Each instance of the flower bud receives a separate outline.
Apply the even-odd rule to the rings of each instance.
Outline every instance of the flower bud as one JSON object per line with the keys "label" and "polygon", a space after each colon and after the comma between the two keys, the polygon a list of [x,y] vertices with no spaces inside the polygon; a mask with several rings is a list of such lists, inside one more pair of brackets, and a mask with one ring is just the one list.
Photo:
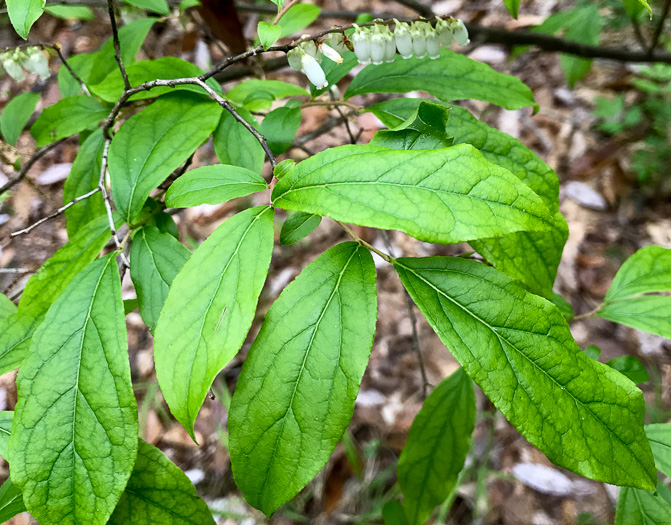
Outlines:
{"label": "flower bud", "polygon": [[435,29],[437,33],[440,44],[448,48],[452,43],[453,39],[453,34],[447,21],[443,19],[438,18],[436,24]]}
{"label": "flower bud", "polygon": [[323,43],[320,47],[320,50],[323,54],[325,56],[337,64],[341,64],[343,61],[343,59],[339,53],[334,49],[327,44]]}
{"label": "flower bud", "polygon": [[335,50],[341,56],[347,53],[349,50],[347,46],[344,41],[343,34],[335,33],[330,34],[327,42],[329,46]]}
{"label": "flower bud", "polygon": [[298,71],[302,71],[303,68],[302,63],[302,55],[305,53],[298,47],[290,50],[287,54],[289,65],[293,70]]}
{"label": "flower bud", "polygon": [[468,32],[462,20],[455,20],[451,23],[451,27],[454,37],[455,41],[462,46],[469,45],[470,41]]}
{"label": "flower bud", "polygon": [[328,86],[328,84],[324,72],[316,59],[305,52],[302,57],[302,64],[304,72],[312,84],[314,84],[318,89],[322,89]]}
{"label": "flower bud", "polygon": [[365,28],[364,29],[360,28],[354,24],[356,29],[354,34],[350,38],[354,47],[354,51],[360,64],[366,65],[371,63],[371,49],[370,38]]}
{"label": "flower bud", "polygon": [[406,23],[395,20],[395,29],[394,34],[396,47],[399,53],[404,59],[410,59],[413,55],[413,50],[412,37],[410,31],[410,26]]}
{"label": "flower bud", "polygon": [[32,47],[27,49],[23,58],[21,64],[27,71],[35,73],[39,75],[41,79],[49,78],[51,74],[49,70],[49,63],[47,58],[42,51],[42,50],[35,47]]}
{"label": "flower bud", "polygon": [[25,78],[23,70],[20,65],[18,59],[19,57],[16,52],[9,51],[0,55],[0,62],[2,62],[2,65],[9,76],[17,82],[22,82]]}
{"label": "flower bud", "polygon": [[319,63],[321,63],[321,59],[322,57],[314,41],[309,41],[303,42],[300,46],[303,51],[308,55],[312,57]]}
{"label": "flower bud", "polygon": [[412,27],[410,33],[412,37],[412,42],[414,55],[418,58],[424,58],[427,53],[426,30],[425,29],[426,22],[415,22]]}

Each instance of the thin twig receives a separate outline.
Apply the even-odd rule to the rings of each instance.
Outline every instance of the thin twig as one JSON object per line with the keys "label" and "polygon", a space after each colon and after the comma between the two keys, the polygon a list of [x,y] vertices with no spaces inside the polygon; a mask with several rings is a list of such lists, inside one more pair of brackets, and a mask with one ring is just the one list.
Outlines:
{"label": "thin twig", "polygon": [[113,42],[116,60],[124,82],[125,89],[127,90],[131,88],[128,76],[124,66],[121,54],[121,50],[118,31],[114,9],[114,5],[113,0],[108,0],[108,10],[113,33]]}
{"label": "thin twig", "polygon": [[[336,104],[334,108],[340,117],[343,119],[346,130],[350,140],[350,144],[356,144],[357,140],[350,127],[349,118],[345,115],[340,106],[340,104]],[[332,102],[341,102],[335,100],[335,96],[333,91],[329,90],[329,95]],[[346,104],[349,105],[349,103]]]}
{"label": "thin twig", "polygon": [[345,231],[351,238],[379,256],[388,263],[392,263],[392,257],[376,248],[356,235],[347,225],[341,222],[336,220],[336,221]]}
{"label": "thin twig", "polygon": [[300,108],[315,107],[340,107],[338,106],[346,107],[352,109],[356,111],[362,111],[364,107],[352,103],[348,101],[336,100],[331,100],[327,101],[321,100],[313,100],[301,104]]}
{"label": "thin twig", "polygon": [[[101,165],[101,171],[98,185],[98,189],[101,191],[105,205],[107,215],[111,234],[117,250],[122,250],[122,245],[116,228],[111,205],[111,197],[106,188],[106,178],[108,161],[109,147],[111,142],[111,138],[106,138],[104,144]],[[129,263],[123,251],[120,255],[123,265],[129,266]]]}
{"label": "thin twig", "polygon": [[0,270],[0,274],[21,274],[30,273],[34,270],[32,270],[25,268],[1,268]]}
{"label": "thin twig", "polygon": [[290,0],[290,1],[286,3],[278,13],[273,22],[273,24],[277,24],[286,13],[289,9],[299,2],[301,0]]}
{"label": "thin twig", "polygon": [[87,199],[100,191],[99,186],[89,192],[73,199],[69,202],[52,213],[29,226],[21,230],[11,233],[9,237],[13,238],[23,234],[27,234],[42,224],[58,216],[78,202]]}
{"label": "thin twig", "polygon": [[48,45],[42,44],[42,47],[48,47],[51,49],[55,50],[64,66],[81,87],[83,91],[86,95],[91,96],[91,94],[89,90],[84,82],[71,67],[66,59],[63,54],[58,44],[50,44]]}
{"label": "thin twig", "polygon": [[651,43],[648,51],[650,54],[654,53],[655,49],[659,43],[659,39],[663,31],[664,25],[667,17],[671,9],[671,0],[666,0],[661,14],[660,19],[655,29]]}
{"label": "thin twig", "polygon": [[32,166],[42,157],[47,153],[68,139],[62,139],[58,141],[37,149],[33,154],[26,162],[19,172],[19,174],[14,179],[10,180],[0,188],[0,196],[18,183],[25,177]]}
{"label": "thin twig", "polygon": [[592,310],[586,313],[574,316],[572,320],[572,321],[576,321],[588,318],[593,316],[597,313],[603,308],[603,303]]}

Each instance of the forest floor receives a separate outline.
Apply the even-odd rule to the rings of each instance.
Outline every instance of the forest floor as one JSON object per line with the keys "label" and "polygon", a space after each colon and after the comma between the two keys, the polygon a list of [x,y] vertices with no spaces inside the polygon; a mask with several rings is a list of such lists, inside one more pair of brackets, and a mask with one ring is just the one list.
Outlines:
{"label": "forest floor", "polygon": [[[659,179],[642,184],[631,170],[630,145],[625,138],[610,138],[595,129],[595,99],[621,93],[629,98],[633,66],[596,60],[590,74],[572,90],[567,85],[556,54],[530,51],[511,60],[509,49],[475,43],[464,50],[469,56],[518,77],[532,89],[541,110],[533,117],[530,109],[506,111],[485,103],[469,102],[464,106],[480,119],[520,139],[556,170],[561,183],[560,210],[568,221],[570,232],[554,288],[571,304],[576,314],[588,312],[599,304],[623,260],[648,243],[671,247],[671,179],[668,172]],[[401,283],[389,265],[377,258],[379,314],[375,342],[350,427],[325,469],[295,500],[279,511],[270,523],[382,523],[379,510],[386,501],[399,497],[394,487],[396,462],[414,417],[421,406],[423,385],[413,334],[413,324]],[[127,317],[132,367],[140,413],[140,436],[159,447],[185,471],[211,506],[221,513],[219,524],[266,523],[264,516],[246,504],[233,484],[227,447],[227,406],[244,358],[270,304],[301,269],[326,249],[346,239],[343,230],[326,218],[317,230],[297,245],[275,248],[270,272],[253,328],[241,352],[215,380],[213,400],[206,400],[196,424],[197,446],[169,414],[157,386],[152,357],[153,340],[136,310]],[[550,464],[544,455],[522,438],[478,390],[478,420],[464,478],[445,523],[564,525],[613,523],[617,489],[585,479]],[[78,149],[72,139],[45,156],[0,205],[0,268],[36,269],[66,241],[64,217],[49,222],[29,234],[9,241],[9,234],[54,211],[62,202],[62,185]],[[648,421],[665,422],[671,415],[671,342],[596,318],[573,322],[570,329],[581,348],[596,344],[602,351],[601,362],[622,355],[635,355],[646,367],[652,380],[641,385],[649,406]],[[558,1],[524,4],[518,21],[512,20],[499,0],[450,0],[432,3],[436,12],[489,26],[513,29],[538,24],[555,8],[566,7]],[[203,66],[221,56],[215,46],[204,44],[195,25],[170,21],[155,26],[140,54],[146,59],[174,54]],[[45,15],[34,28],[35,40],[60,42],[66,56],[95,50],[107,36],[99,28],[108,26],[104,11],[99,9],[97,23],[69,23]],[[174,215],[183,241],[192,249],[234,212],[255,203],[266,203],[267,194],[217,206],[200,206]],[[417,341],[430,385],[436,385],[459,366],[416,309]],[[407,256],[454,255],[469,248],[465,246],[434,246],[399,233],[357,228],[358,234],[376,247]],[[19,86],[5,76],[0,81],[0,108],[19,92],[31,89],[43,93],[38,110],[60,99],[55,76],[42,84],[31,77]],[[311,152],[350,142],[344,126],[339,126],[280,157],[300,160]],[[317,3],[325,8],[393,12],[412,17],[412,11],[389,1],[327,0]],[[317,107],[305,109],[300,137],[339,117],[336,112]],[[366,143],[381,125],[370,113],[348,119],[353,131],[363,130],[358,143]],[[16,402],[15,372],[0,377],[0,410],[12,410]],[[0,291],[17,296],[27,278],[1,273]],[[198,149],[192,167],[217,163],[211,142]],[[307,79],[287,69],[268,75],[306,85]],[[21,153],[34,150],[34,140],[25,132],[16,146]],[[627,27],[606,37],[636,45]],[[6,24],[0,31],[2,47],[18,43]],[[245,27],[253,33],[258,17],[244,13]],[[124,299],[135,296],[128,274],[123,284]],[[0,167],[0,185],[13,174],[9,166]],[[17,525],[31,522],[26,514],[9,522]],[[317,27],[328,27],[338,21],[318,20]],[[0,479],[8,475],[7,463],[0,464]],[[278,223],[287,217],[278,211]],[[373,98],[353,102],[368,104]],[[52,72],[59,66],[52,60]]]}

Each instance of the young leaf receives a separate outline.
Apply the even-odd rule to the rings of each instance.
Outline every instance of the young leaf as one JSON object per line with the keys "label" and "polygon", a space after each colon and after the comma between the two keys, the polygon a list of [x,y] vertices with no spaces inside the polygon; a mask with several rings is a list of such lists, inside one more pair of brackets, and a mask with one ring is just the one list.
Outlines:
{"label": "young leaf", "polygon": [[0,522],[5,523],[18,514],[27,511],[23,501],[23,497],[20,491],[9,478],[0,487]]}
{"label": "young leaf", "polygon": [[171,235],[167,233],[162,233],[155,227],[145,226],[134,235],[132,243],[130,272],[137,294],[139,305],[139,310],[143,320],[153,334],[160,313],[162,309],[170,287],[174,278],[189,258],[191,254],[188,249]]}
{"label": "young leaf", "polygon": [[[222,115],[218,126],[213,135],[213,142],[216,155],[222,164],[242,167],[261,175],[265,159],[265,153],[258,141],[230,112],[226,111]],[[238,109],[238,113],[258,131],[259,127],[254,116],[245,109]]]}
{"label": "young leaf", "polygon": [[163,15],[170,15],[170,8],[165,0],[124,0],[127,4]]}
{"label": "young leaf", "polygon": [[259,296],[267,275],[273,247],[273,210],[268,207],[259,207],[244,211],[227,220],[196,250],[175,278],[158,321],[154,350],[157,377],[165,399],[173,414],[193,437],[195,419],[214,378],[239,350],[253,321]]}
{"label": "young leaf", "polygon": [[280,37],[282,31],[282,27],[278,25],[271,24],[262,20],[258,25],[258,33],[259,39],[265,50],[274,45]]}
{"label": "young leaf", "polygon": [[604,299],[605,303],[629,298],[635,295],[654,292],[671,291],[671,249],[655,246],[647,246],[639,250],[626,260],[617,273]]}
{"label": "young leaf", "polygon": [[505,234],[521,230],[531,231],[548,230],[551,226],[551,216],[537,195],[506,170],[489,163],[471,145],[461,145],[439,150],[415,151],[399,151],[369,146],[343,146],[326,150],[300,163],[275,186],[272,197],[275,206],[315,214],[354,224],[385,229],[398,229],[426,242],[453,243]]}
{"label": "young leaf", "polygon": [[212,165],[195,169],[187,172],[175,181],[168,190],[165,201],[167,206],[174,208],[197,206],[203,204],[220,204],[235,198],[245,196],[268,189],[268,185],[262,177],[256,173],[241,167],[225,165]]}
{"label": "young leaf", "polygon": [[93,97],[81,95],[65,98],[53,105],[45,108],[31,128],[31,133],[35,139],[38,147],[41,147],[61,139],[78,133],[82,131],[96,127],[100,121],[106,117],[109,112],[110,108],[101,104]]}
{"label": "young leaf", "polygon": [[273,100],[292,96],[309,95],[308,91],[296,85],[281,81],[275,80],[267,80],[251,79],[238,84],[226,94],[227,98],[240,105],[244,105],[249,111],[256,111],[268,109],[271,107]]}
{"label": "young leaf", "polygon": [[31,27],[39,18],[44,10],[45,0],[7,0],[6,5],[10,20],[16,32],[26,41]]}
{"label": "young leaf", "polygon": [[314,22],[318,17],[321,11],[320,7],[310,4],[298,3],[290,8],[281,19],[282,31],[279,38],[284,38],[304,29]]}
{"label": "young leaf", "polygon": [[601,350],[598,346],[594,345],[588,345],[583,351],[589,358],[594,360],[598,360],[600,356],[602,351]]}
{"label": "young leaf", "polygon": [[632,356],[622,356],[606,361],[606,365],[607,365],[621,373],[631,380],[633,383],[638,384],[646,382],[650,380],[649,376],[645,368],[638,359]]}
{"label": "young leaf", "polygon": [[[104,140],[102,127],[91,133],[81,146],[73,163],[69,174],[65,181],[63,192],[63,201],[65,205],[75,198],[85,194],[98,186],[100,178]],[[77,203],[65,211],[67,232],[70,238],[74,237],[79,230],[84,226],[105,213],[105,205],[101,194],[96,194]]]}
{"label": "young leaf", "polygon": [[0,130],[6,142],[11,145],[15,145],[21,133],[35,110],[36,105],[40,98],[40,93],[22,93],[10,101],[5,107],[0,116]]}
{"label": "young leaf", "polygon": [[6,296],[0,293],[0,321],[4,319],[17,312],[17,308],[15,304]]}
{"label": "young leaf", "polygon": [[656,467],[668,477],[671,477],[671,424],[653,424],[645,426],[645,431],[649,441],[655,461]]}
{"label": "young leaf", "polygon": [[112,189],[115,203],[128,222],[132,222],[141,209],[152,190],[162,182],[176,169],[188,159],[191,155],[209,136],[218,124],[222,109],[219,105],[194,93],[182,92],[163,96],[147,108],[127,120],[113,138],[109,153],[109,168]]}
{"label": "young leaf", "polygon": [[520,3],[520,0],[504,0],[504,3],[507,9],[513,18],[517,19],[518,15],[518,11]]}
{"label": "young leaf", "polygon": [[643,295],[608,303],[596,314],[600,317],[641,330],[667,338],[671,338],[671,296],[661,295]]}
{"label": "young leaf", "polygon": [[437,334],[483,391],[527,440],[544,452],[551,461],[584,476],[609,483],[653,489],[656,482],[656,473],[651,452],[643,430],[644,404],[642,393],[625,377],[603,364],[589,359],[575,344],[566,322],[553,304],[525,291],[519,283],[490,267],[476,262],[459,258],[432,257],[417,259],[400,258],[393,263],[404,285]]}
{"label": "young leaf", "polygon": [[615,525],[655,525],[665,523],[671,523],[671,506],[660,496],[647,491],[628,487],[622,487],[619,494],[616,511],[615,521]]}
{"label": "young leaf", "polygon": [[571,304],[559,294],[553,292],[552,301],[557,308],[565,319],[570,322],[574,316],[573,310]]}
{"label": "young leaf", "polygon": [[132,471],[136,456],[138,425],[136,404],[132,389],[119,273],[113,253],[92,263],[78,274],[52,306],[35,334],[30,354],[21,367],[17,380],[19,393],[9,446],[9,456],[13,480],[23,493],[24,502],[33,516],[42,524],[80,523],[105,524],[112,513]]}
{"label": "young leaf", "polygon": [[306,237],[318,227],[321,221],[321,216],[301,212],[295,212],[289,216],[282,226],[280,237],[280,244],[285,246],[293,244]]}
{"label": "young leaf", "polygon": [[51,5],[45,6],[44,11],[49,14],[55,17],[67,20],[73,20],[71,19],[91,21],[95,18],[92,10],[88,6],[82,5],[77,5],[53,4]]}
{"label": "young leaf", "polygon": [[301,123],[301,110],[298,108],[282,107],[272,111],[264,118],[260,129],[261,133],[266,137],[268,145],[275,155],[279,155],[287,151],[291,146],[295,138]]}
{"label": "young leaf", "polygon": [[270,309],[245,362],[231,403],[229,419],[231,461],[235,481],[249,503],[269,515],[298,492],[322,469],[341,437],[351,418],[359,387],[371,350],[376,320],[376,300],[375,267],[370,253],[353,241],[333,247],[307,266],[295,280],[285,288]]}
{"label": "young leaf", "polygon": [[13,411],[0,411],[0,457],[6,460],[8,456],[7,454],[9,439],[11,432],[11,430],[14,413]]}
{"label": "young leaf", "polygon": [[486,101],[508,109],[518,109],[531,106],[537,109],[531,90],[517,78],[497,72],[485,64],[444,48],[439,59],[431,60],[413,58],[405,60],[397,56],[395,62],[368,66],[361,71],[353,80],[345,94],[345,99],[368,93],[407,93],[417,90],[426,91],[440,100],[447,101],[466,99],[473,99]]}
{"label": "young leaf", "polygon": [[475,423],[475,397],[472,380],[460,368],[448,378],[441,382],[425,401],[422,408],[415,418],[409,432],[408,439],[398,462],[398,481],[404,496],[404,508],[410,525],[422,525],[428,520],[434,508],[445,500],[456,483],[471,445],[471,438]]}
{"label": "young leaf", "polygon": [[196,493],[195,488],[186,475],[157,448],[139,439],[137,459],[126,489],[109,521],[109,525],[153,525],[157,524],[172,525],[214,525],[214,521],[206,504]]}
{"label": "young leaf", "polygon": [[32,335],[39,324],[42,320],[42,316],[36,318],[32,316],[15,313],[0,321],[0,374],[3,374],[19,367],[29,350]]}

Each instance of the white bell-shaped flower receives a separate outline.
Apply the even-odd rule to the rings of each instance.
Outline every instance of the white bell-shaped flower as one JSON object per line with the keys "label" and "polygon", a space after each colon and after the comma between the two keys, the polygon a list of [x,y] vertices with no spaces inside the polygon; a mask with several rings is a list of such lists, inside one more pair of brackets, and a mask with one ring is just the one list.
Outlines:
{"label": "white bell-shaped flower", "polygon": [[370,37],[367,30],[364,28],[360,28],[354,24],[356,29],[354,34],[350,38],[354,47],[354,51],[360,64],[366,65],[371,63],[371,48]]}
{"label": "white bell-shaped flower", "polygon": [[303,71],[313,85],[319,89],[323,89],[329,85],[326,79],[325,74],[318,61],[314,57],[306,53],[302,57],[302,61]]}
{"label": "white bell-shaped flower", "polygon": [[454,37],[455,41],[462,46],[469,45],[470,41],[468,32],[462,20],[455,20],[451,23],[451,27]]}
{"label": "white bell-shaped flower", "polygon": [[343,39],[343,35],[339,33],[331,33],[326,43],[337,52],[341,56],[346,54],[349,50]]}
{"label": "white bell-shaped flower", "polygon": [[322,56],[319,51],[314,41],[310,40],[309,41],[303,42],[300,46],[303,51],[307,54],[315,59],[319,63],[321,63]]}
{"label": "white bell-shaped flower", "polygon": [[438,39],[441,45],[448,47],[452,44],[453,40],[453,34],[449,24],[446,20],[438,18],[435,26],[435,30],[438,36]]}
{"label": "white bell-shaped flower", "polygon": [[339,53],[334,49],[327,44],[324,43],[320,45],[320,50],[324,56],[328,58],[337,64],[341,64],[343,61],[343,59]]}
{"label": "white bell-shaped flower", "polygon": [[27,71],[38,74],[42,80],[50,77],[49,64],[48,60],[42,50],[35,47],[31,47],[26,50],[23,58],[21,64]]}
{"label": "white bell-shaped flower", "polygon": [[395,27],[394,34],[396,47],[399,53],[404,59],[410,59],[413,55],[413,46],[411,33],[409,24],[394,19]]}
{"label": "white bell-shaped flower", "polygon": [[302,62],[302,57],[305,53],[300,47],[296,47],[288,52],[287,55],[289,65],[293,70],[298,71],[302,71],[303,67]]}
{"label": "white bell-shaped flower", "polygon": [[430,59],[438,59],[440,56],[440,43],[438,35],[434,29],[428,31],[426,42],[427,42],[427,53]]}
{"label": "white bell-shaped flower", "polygon": [[4,53],[0,55],[0,61],[5,70],[9,76],[17,82],[23,81],[26,78],[19,62],[19,55],[15,52],[19,50],[17,50],[13,52],[12,51]]}
{"label": "white bell-shaped flower", "polygon": [[413,52],[416,58],[424,58],[427,53],[427,41],[426,36],[425,22],[415,22],[412,27],[410,32],[412,37]]}
{"label": "white bell-shaped flower", "polygon": [[396,45],[395,40],[391,32],[385,39],[386,50],[385,48],[385,62],[394,62],[396,55]]}
{"label": "white bell-shaped flower", "polygon": [[371,60],[373,64],[378,65],[384,63],[386,56],[386,44],[384,36],[376,24],[374,32],[370,39],[371,56]]}

